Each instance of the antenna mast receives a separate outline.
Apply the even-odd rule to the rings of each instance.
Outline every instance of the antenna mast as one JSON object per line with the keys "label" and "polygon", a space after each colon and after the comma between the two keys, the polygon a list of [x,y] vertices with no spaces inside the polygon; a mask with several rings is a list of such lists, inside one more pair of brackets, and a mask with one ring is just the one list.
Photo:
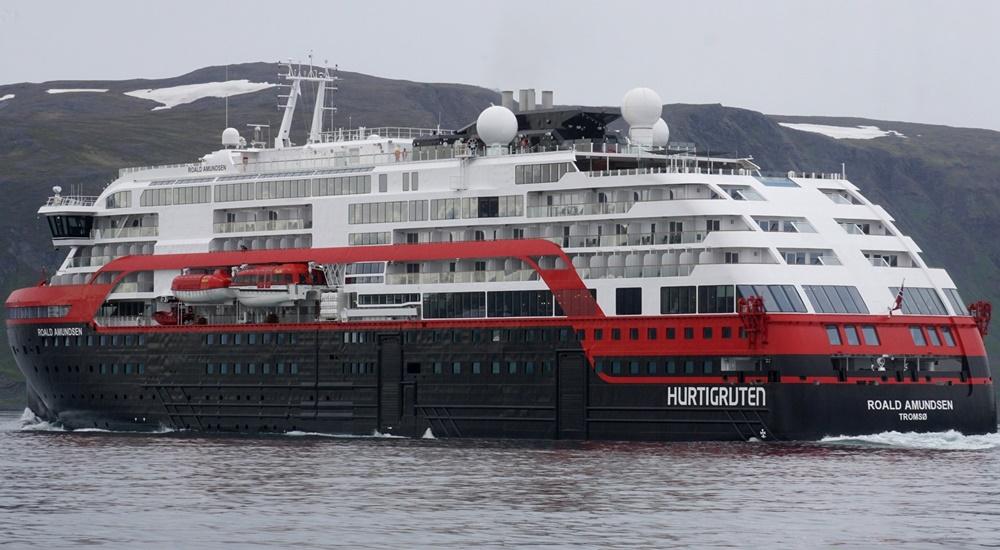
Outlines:
{"label": "antenna mast", "polygon": [[324,67],[319,68],[312,65],[310,56],[310,64],[306,66],[300,64],[296,66],[290,62],[281,64],[287,73],[278,75],[291,83],[283,85],[289,87],[289,94],[278,96],[285,99],[285,104],[278,107],[284,109],[283,117],[278,134],[274,142],[275,148],[284,148],[292,145],[289,137],[295,107],[298,99],[302,92],[301,88],[302,82],[317,82],[317,93],[308,140],[309,144],[323,142],[323,115],[326,110],[336,111],[335,107],[326,107],[326,91],[336,91],[335,81],[339,80],[334,70]]}

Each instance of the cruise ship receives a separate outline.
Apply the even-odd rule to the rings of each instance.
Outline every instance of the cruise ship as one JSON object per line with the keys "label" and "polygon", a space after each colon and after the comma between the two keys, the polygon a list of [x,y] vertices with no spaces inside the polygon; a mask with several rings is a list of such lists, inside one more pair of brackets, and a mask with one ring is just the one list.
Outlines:
{"label": "cruise ship", "polygon": [[[285,64],[286,93],[281,124],[273,138],[260,125],[222,131],[221,148],[190,164],[125,168],[97,197],[55,193],[39,210],[66,259],[48,280],[13,292],[5,302],[10,349],[27,381],[29,408],[38,416],[71,429],[154,430],[165,428],[230,433],[314,432],[449,437],[624,440],[815,440],[829,435],[956,430],[969,434],[996,432],[996,396],[983,340],[991,316],[988,302],[966,304],[946,270],[926,265],[918,245],[840,173],[764,173],[751,157],[702,153],[692,144],[670,142],[659,95],[646,87],[629,90],[618,108],[554,105],[552,92],[507,91],[465,128],[333,128],[327,121],[338,77],[331,69]],[[291,143],[291,122],[305,89],[315,100],[306,144]]]}

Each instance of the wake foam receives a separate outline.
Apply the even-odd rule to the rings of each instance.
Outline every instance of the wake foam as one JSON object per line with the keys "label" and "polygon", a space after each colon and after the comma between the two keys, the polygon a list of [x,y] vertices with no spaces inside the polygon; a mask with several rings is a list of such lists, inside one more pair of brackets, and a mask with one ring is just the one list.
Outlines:
{"label": "wake foam", "polygon": [[996,433],[977,435],[966,435],[953,430],[943,432],[930,432],[926,433],[889,431],[877,434],[858,436],[839,436],[822,438],[821,443],[874,446],[878,447],[941,450],[986,450],[1000,448],[1000,434]]}
{"label": "wake foam", "polygon": [[25,408],[19,420],[19,430],[25,431],[63,432],[67,430],[61,424],[45,421],[40,418],[32,411],[28,408]]}

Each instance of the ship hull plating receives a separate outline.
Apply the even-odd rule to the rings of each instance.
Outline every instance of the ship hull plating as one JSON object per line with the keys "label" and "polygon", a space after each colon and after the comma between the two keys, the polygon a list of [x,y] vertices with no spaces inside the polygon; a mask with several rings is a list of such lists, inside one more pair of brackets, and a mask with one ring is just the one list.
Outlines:
{"label": "ship hull plating", "polygon": [[[84,327],[72,336],[44,338],[35,326],[23,325],[7,328],[17,361],[29,384],[29,407],[40,417],[74,429],[153,430],[162,428],[251,433],[299,431],[369,435],[375,432],[418,437],[429,429],[438,437],[634,440],[813,440],[832,435],[856,435],[889,431],[959,431],[967,434],[996,432],[996,401],[985,358],[970,358],[962,373],[906,372],[864,372],[815,377],[798,374],[830,359],[807,356],[771,357],[766,371],[700,373],[696,377],[680,368],[670,383],[644,381],[642,377],[628,377],[631,360],[622,365],[623,377],[597,371],[578,341],[553,328],[539,341],[517,341],[490,330],[336,331],[321,330],[234,332],[164,332],[155,330],[96,333]],[[670,358],[635,358],[644,370],[651,361],[666,365]]]}

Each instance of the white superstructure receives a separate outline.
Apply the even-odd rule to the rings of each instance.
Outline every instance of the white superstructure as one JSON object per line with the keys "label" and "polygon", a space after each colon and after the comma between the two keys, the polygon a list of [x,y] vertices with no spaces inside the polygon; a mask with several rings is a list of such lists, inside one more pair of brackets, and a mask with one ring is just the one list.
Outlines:
{"label": "white superstructure", "polygon": [[[223,133],[224,147],[191,164],[123,169],[98,197],[54,196],[38,211],[48,217],[56,244],[70,251],[51,284],[82,283],[110,260],[127,255],[356,246],[543,238],[561,245],[607,315],[732,312],[736,296],[762,294],[769,312],[887,313],[901,284],[909,291],[904,313],[966,314],[953,281],[943,269],[927,267],[914,240],[900,233],[887,211],[865,199],[856,187],[840,174],[796,173],[765,175],[750,159],[701,156],[689,146],[666,145],[669,132],[660,116],[660,97],[646,88],[625,95],[623,112],[631,124],[629,141],[605,135],[605,125],[618,114],[608,109],[522,107],[515,115],[505,105],[486,108],[479,124],[457,132],[416,128],[365,128],[325,131],[326,94],[336,79],[332,71],[288,67],[289,90],[283,120],[271,148],[257,136],[250,145],[231,127]],[[340,265],[330,282],[340,293],[344,319],[369,306],[388,316],[419,316],[420,296],[432,293],[546,289],[535,272],[510,259]],[[172,298],[171,282],[180,272],[150,271],[125,278],[110,296],[111,301],[160,301]],[[303,85],[318,89],[307,145],[293,145],[288,131]]]}

